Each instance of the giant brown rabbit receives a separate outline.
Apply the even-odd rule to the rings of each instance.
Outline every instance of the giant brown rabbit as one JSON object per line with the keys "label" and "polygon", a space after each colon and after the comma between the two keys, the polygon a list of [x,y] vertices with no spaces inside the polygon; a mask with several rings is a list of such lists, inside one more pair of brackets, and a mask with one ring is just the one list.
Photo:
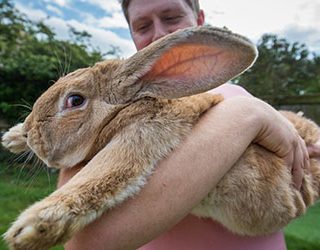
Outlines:
{"label": "giant brown rabbit", "polygon": [[[45,249],[64,242],[104,212],[134,195],[142,189],[158,162],[170,154],[189,133],[204,112],[223,100],[222,96],[209,94],[204,92],[224,83],[245,71],[253,64],[257,56],[256,47],[247,39],[224,29],[207,26],[180,30],[157,41],[125,60],[109,60],[98,63],[92,67],[80,69],[61,78],[46,91],[34,104],[32,111],[22,124],[17,125],[4,134],[2,144],[14,153],[31,150],[48,166],[60,169],[74,166],[81,163],[86,166],[66,184],[47,197],[28,208],[21,214],[5,234],[5,239],[11,249]],[[314,203],[319,196],[320,182],[320,166],[314,159],[310,159],[311,169],[305,173],[300,193],[294,188],[290,171],[278,156],[253,143],[233,167],[192,212],[198,216],[211,218],[221,223],[232,232],[243,235],[263,235],[277,231],[286,225],[293,219],[305,212],[306,208]],[[315,143],[319,136],[319,129],[315,123],[293,113],[282,112],[291,121],[307,144]]]}

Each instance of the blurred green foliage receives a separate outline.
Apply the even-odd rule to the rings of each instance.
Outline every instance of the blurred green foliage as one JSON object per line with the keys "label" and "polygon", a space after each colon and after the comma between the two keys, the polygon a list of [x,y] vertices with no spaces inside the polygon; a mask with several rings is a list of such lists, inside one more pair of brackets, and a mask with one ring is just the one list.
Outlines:
{"label": "blurred green foliage", "polygon": [[320,56],[310,52],[305,45],[296,42],[291,44],[284,38],[280,38],[272,34],[264,34],[257,45],[259,53],[259,57],[253,67],[244,74],[237,78],[235,82],[246,88],[249,92],[273,105],[286,104],[292,104],[288,99],[289,96],[293,100],[295,104],[300,103],[305,103],[305,99],[312,99],[314,103],[320,104]]}

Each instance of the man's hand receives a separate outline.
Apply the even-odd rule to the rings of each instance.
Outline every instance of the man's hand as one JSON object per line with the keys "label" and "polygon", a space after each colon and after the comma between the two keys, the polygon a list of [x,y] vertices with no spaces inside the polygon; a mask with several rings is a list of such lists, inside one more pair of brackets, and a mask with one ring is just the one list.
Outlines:
{"label": "man's hand", "polygon": [[[259,116],[264,120],[260,123],[263,125],[254,142],[257,143],[282,158],[289,169],[292,172],[292,176],[295,187],[300,190],[302,183],[304,175],[304,170],[308,171],[310,167],[309,156],[308,150],[305,142],[299,135],[293,124],[282,115],[278,112],[272,112],[273,108],[265,103],[261,102],[261,106],[257,103],[262,108],[260,109],[265,115]],[[317,148],[312,147],[312,149],[319,153]]]}

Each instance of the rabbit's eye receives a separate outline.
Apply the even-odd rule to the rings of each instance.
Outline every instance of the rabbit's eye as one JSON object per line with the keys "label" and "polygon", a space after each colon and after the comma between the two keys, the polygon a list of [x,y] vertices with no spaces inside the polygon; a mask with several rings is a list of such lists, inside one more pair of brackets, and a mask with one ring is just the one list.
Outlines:
{"label": "rabbit's eye", "polygon": [[86,99],[82,96],[77,94],[72,94],[74,95],[71,95],[66,99],[65,108],[68,109],[81,106],[84,104],[85,100]]}

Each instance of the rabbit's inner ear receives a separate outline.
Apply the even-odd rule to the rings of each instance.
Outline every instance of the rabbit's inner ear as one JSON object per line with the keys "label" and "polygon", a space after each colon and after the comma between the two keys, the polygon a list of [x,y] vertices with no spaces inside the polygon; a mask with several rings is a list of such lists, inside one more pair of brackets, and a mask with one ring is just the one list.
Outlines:
{"label": "rabbit's inner ear", "polygon": [[212,72],[222,72],[223,68],[227,64],[229,55],[221,49],[215,47],[211,47],[203,45],[186,44],[174,48],[161,55],[152,68],[144,77],[144,80],[165,79],[174,79],[187,80],[189,84],[194,80],[210,80]]}
{"label": "rabbit's inner ear", "polygon": [[176,98],[200,93],[221,85],[234,77],[246,69],[253,61],[254,55],[242,50],[238,47],[219,45],[215,46],[202,44],[191,44],[185,43],[171,48],[158,57],[154,63],[150,70],[141,78],[143,85],[140,96],[151,96],[169,98]]}

